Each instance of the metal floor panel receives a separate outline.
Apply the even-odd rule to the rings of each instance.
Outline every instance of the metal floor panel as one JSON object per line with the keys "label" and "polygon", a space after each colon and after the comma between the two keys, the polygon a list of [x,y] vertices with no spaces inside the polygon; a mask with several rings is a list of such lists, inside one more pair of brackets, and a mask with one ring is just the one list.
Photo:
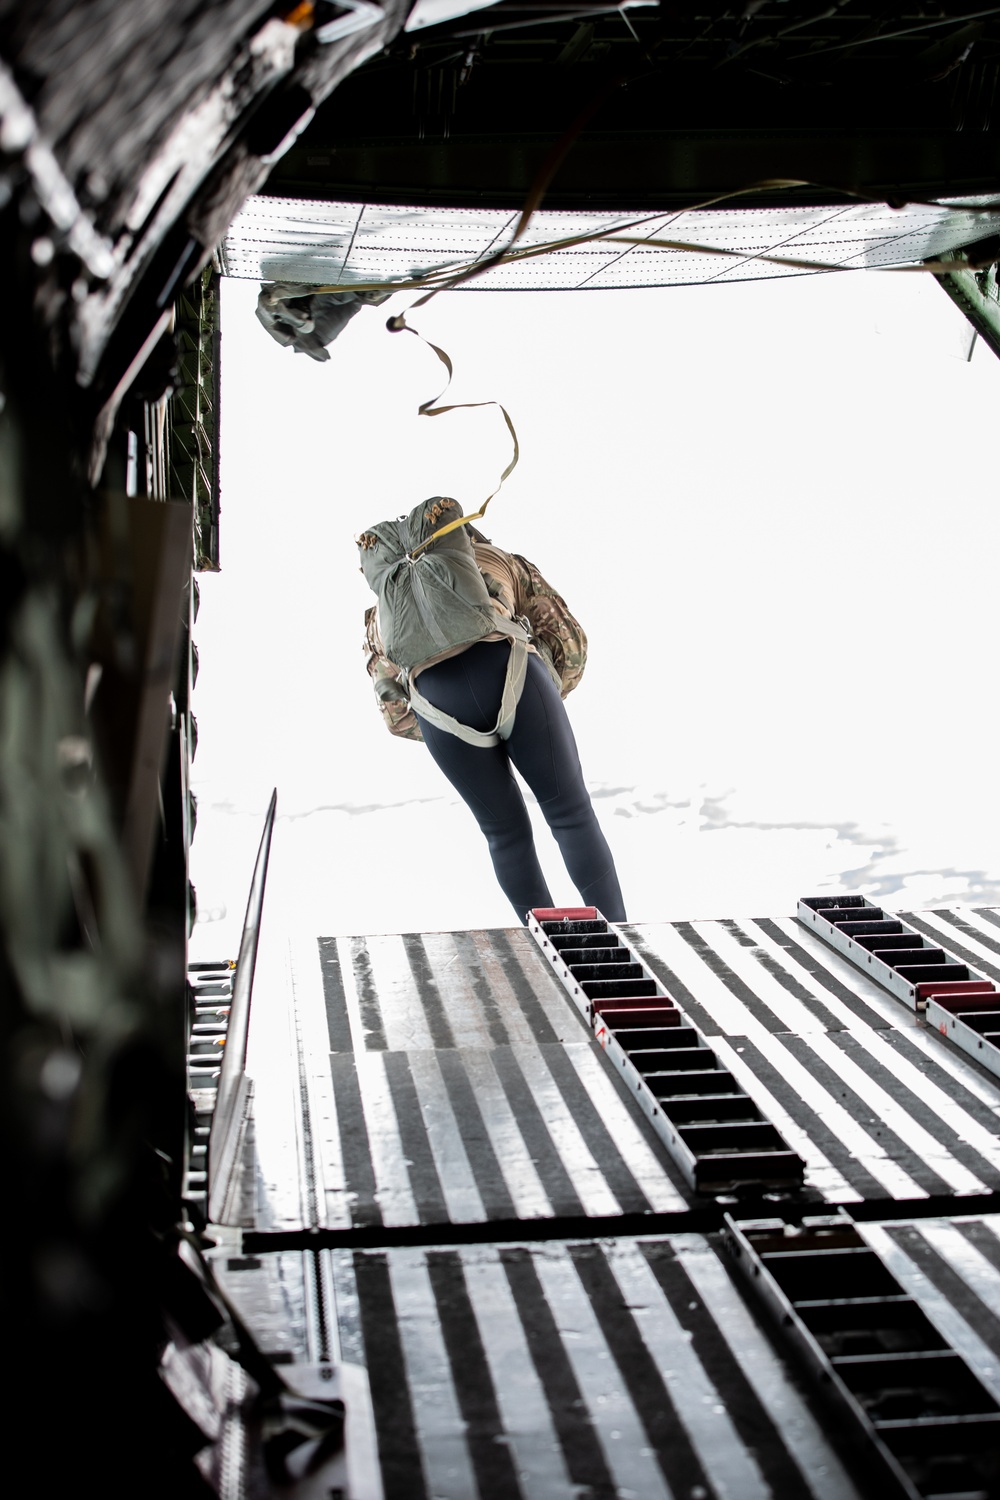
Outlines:
{"label": "metal floor panel", "polygon": [[903,1201],[941,1194],[976,1194],[1000,1189],[1000,1090],[985,1072],[939,1041],[914,1014],[792,918],[666,924],[625,930],[647,963],[710,1040],[719,1057],[807,1163],[806,1181],[830,1203],[890,1198]]}
{"label": "metal floor panel", "polygon": [[384,1497],[392,1500],[578,1500],[580,1496],[720,1500],[857,1500],[858,1495],[794,1375],[751,1313],[713,1239],[684,1235],[597,1242],[274,1252],[261,1257],[218,1257],[217,1273],[249,1317],[265,1350],[284,1360],[314,1360],[322,1348],[353,1369],[367,1368]]}
{"label": "metal floor panel", "polygon": [[[352,1399],[359,1500],[493,1500],[573,1500],[581,1495],[729,1500],[858,1500],[859,1492],[836,1447],[842,1429],[811,1385],[807,1369],[732,1271],[719,1235],[682,1234],[609,1240],[272,1252],[252,1257],[221,1247],[213,1256],[219,1278],[278,1366],[329,1360],[346,1371]],[[995,1398],[1000,1401],[1000,1215],[861,1223],[860,1233],[935,1327]]]}
{"label": "metal floor panel", "polygon": [[964,908],[960,910],[939,909],[927,911],[901,913],[901,920],[944,948],[996,984],[1000,985],[1000,926],[994,919],[998,914],[988,908]]}
{"label": "metal floor panel", "polygon": [[[299,940],[264,953],[250,1038],[256,1154],[246,1236],[224,1230],[215,1267],[265,1350],[281,1364],[335,1365],[352,1385],[356,1500],[571,1500],[639,1496],[644,1500],[857,1500],[866,1483],[865,1455],[835,1451],[843,1429],[797,1347],[731,1271],[720,1233],[691,1233],[721,1222],[723,1204],[683,1185],[654,1130],[526,930],[515,930]],[[634,925],[620,930],[807,1167],[805,1191],[760,1197],[748,1208],[794,1226],[836,1205],[858,1214],[857,1231],[990,1394],[1000,1402],[1000,1219],[975,1198],[1000,1192],[1000,1082],[928,1028],[920,1016],[791,918]],[[979,907],[907,915],[929,931],[1000,967],[1000,919]],[[695,1207],[711,1216],[655,1223],[645,1235],[630,1213],[683,1214]]]}
{"label": "metal floor panel", "polygon": [[856,1445],[863,1471],[873,1476],[872,1492],[905,1500],[986,1500],[1000,1492],[1000,1360],[1000,1302],[1000,1219],[995,1216],[858,1224],[842,1213],[785,1218],[729,1219],[722,1239],[732,1256],[734,1273],[771,1327],[777,1348],[808,1375],[826,1407],[825,1425]]}
{"label": "metal floor panel", "polygon": [[939,1219],[915,1220],[858,1225],[862,1236],[881,1257],[908,1295],[912,1296],[945,1339],[962,1356],[995,1400],[1000,1401],[1000,1215],[987,1215]]}
{"label": "metal floor panel", "polygon": [[661,1141],[632,1102],[523,930],[323,940],[293,945],[283,981],[278,983],[289,1004],[258,1005],[259,1033],[252,1041],[257,1159],[253,1227],[264,1232],[454,1224],[685,1211],[690,1199]]}
{"label": "metal floor panel", "polygon": [[[256,1007],[249,1057],[255,1085],[256,1169],[246,1226],[264,1232],[446,1225],[684,1211],[701,1200],[685,1186],[662,1144],[524,931],[518,930],[304,940],[292,945],[281,973],[271,961],[264,981],[275,1002]],[[707,1037],[720,1060],[806,1163],[805,1195],[828,1204],[977,1195],[1000,1190],[1000,1086],[844,959],[790,918],[629,926],[622,932]],[[1000,931],[980,914],[951,914],[965,923],[961,941],[991,951]],[[919,917],[939,925],[946,919],[938,912]]]}

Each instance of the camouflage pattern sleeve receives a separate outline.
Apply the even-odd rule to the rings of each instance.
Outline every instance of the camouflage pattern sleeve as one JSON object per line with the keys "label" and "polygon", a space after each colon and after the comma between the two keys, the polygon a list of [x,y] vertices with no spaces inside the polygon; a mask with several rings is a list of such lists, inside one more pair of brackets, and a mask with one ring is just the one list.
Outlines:
{"label": "camouflage pattern sleeve", "polygon": [[376,610],[374,606],[365,611],[365,637],[366,666],[372,680],[379,708],[387,728],[395,736],[422,742],[422,735],[418,721],[399,682],[400,670],[382,654],[377,632]]}
{"label": "camouflage pattern sleeve", "polygon": [[562,597],[552,588],[533,564],[521,555],[512,554],[511,559],[517,582],[516,610],[528,618],[535,643],[551,661],[561,681],[561,694],[564,699],[579,683],[585,668],[587,653],[587,637],[581,625],[572,614]]}

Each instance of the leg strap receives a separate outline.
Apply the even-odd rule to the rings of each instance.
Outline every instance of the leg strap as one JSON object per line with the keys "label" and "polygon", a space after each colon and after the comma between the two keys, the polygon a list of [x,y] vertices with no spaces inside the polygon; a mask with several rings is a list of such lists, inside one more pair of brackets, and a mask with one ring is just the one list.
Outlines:
{"label": "leg strap", "polygon": [[462,723],[431,703],[419,693],[414,683],[408,683],[410,705],[418,715],[475,747],[489,748],[508,738],[512,730],[517,706],[523,689],[527,665],[527,643],[515,636],[512,642],[498,718],[492,731],[478,731]]}

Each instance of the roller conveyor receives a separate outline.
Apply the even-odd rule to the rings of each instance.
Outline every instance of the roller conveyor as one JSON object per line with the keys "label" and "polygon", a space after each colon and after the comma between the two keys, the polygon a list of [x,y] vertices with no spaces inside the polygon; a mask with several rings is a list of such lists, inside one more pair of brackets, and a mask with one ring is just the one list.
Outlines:
{"label": "roller conveyor", "polygon": [[966,994],[954,996],[936,995],[928,998],[926,1005],[926,1019],[928,1024],[990,1071],[1000,1076],[1000,993],[992,991],[978,995]]}
{"label": "roller conveyor", "polygon": [[995,986],[896,917],[875,906],[859,895],[843,895],[835,897],[802,897],[798,903],[798,918],[865,972],[872,979],[915,1007],[930,995],[977,993]]}
{"label": "roller conveyor", "polygon": [[717,1192],[750,1186],[791,1189],[802,1186],[804,1163],[717,1057],[699,1029],[690,1023],[665,987],[594,908],[536,910],[529,915],[528,928],[550,960],[552,968],[613,1065],[619,1069],[691,1186],[700,1192]]}
{"label": "roller conveyor", "polygon": [[924,1012],[927,1023],[986,1068],[1000,1077],[1000,991],[993,980],[954,958],[946,949],[891,914],[873,906],[861,895],[843,895],[835,897],[801,897],[798,906],[799,919],[889,991]]}
{"label": "roller conveyor", "polygon": [[950,1500],[959,1496],[988,1500],[1000,1487],[1000,1403],[939,1330],[846,1215],[787,1223],[780,1220],[739,1222],[729,1217],[724,1238],[745,1283],[753,1287],[785,1339],[792,1343],[825,1394],[852,1427],[863,1465],[877,1464],[887,1492],[912,1500]]}

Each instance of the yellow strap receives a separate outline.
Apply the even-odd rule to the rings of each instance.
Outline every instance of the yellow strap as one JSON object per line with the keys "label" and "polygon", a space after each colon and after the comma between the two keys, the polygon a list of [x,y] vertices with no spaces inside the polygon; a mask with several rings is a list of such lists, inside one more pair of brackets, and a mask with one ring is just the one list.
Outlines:
{"label": "yellow strap", "polygon": [[[488,506],[516,465],[519,459],[519,447],[515,429],[508,412],[500,402],[481,402],[467,404],[477,406],[496,405],[500,410],[511,436],[513,444],[512,458],[504,470],[497,485],[478,510],[471,514],[460,517],[448,523],[435,531],[408,555],[413,559],[434,541],[459,528],[483,517]],[[459,406],[452,406],[425,413],[429,415],[437,415],[447,411],[463,409]]]}

